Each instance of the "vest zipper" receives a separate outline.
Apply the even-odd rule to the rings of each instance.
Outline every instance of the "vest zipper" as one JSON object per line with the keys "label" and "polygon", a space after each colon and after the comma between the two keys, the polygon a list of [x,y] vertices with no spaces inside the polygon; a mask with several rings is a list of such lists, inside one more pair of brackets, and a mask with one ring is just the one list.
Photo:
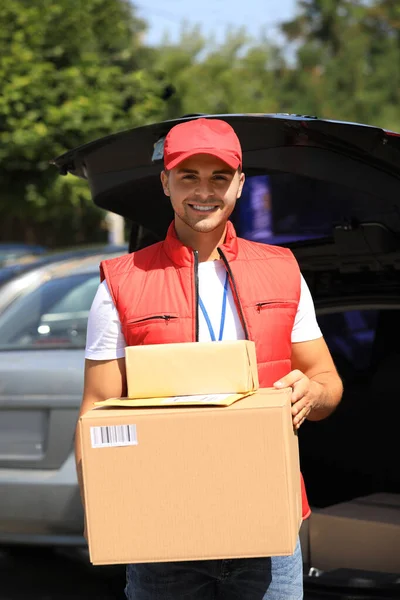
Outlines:
{"label": "vest zipper", "polygon": [[171,315],[155,315],[136,320],[131,320],[127,322],[128,324],[135,323],[139,323],[144,322],[150,320],[160,319],[164,320],[167,322],[178,317]]}
{"label": "vest zipper", "polygon": [[235,281],[228,261],[222,250],[219,247],[217,250],[223,261],[227,270],[233,289],[236,299],[240,317],[241,319],[245,334],[246,340],[250,340],[250,338],[248,330],[240,300],[237,289]]}
{"label": "vest zipper", "polygon": [[198,263],[198,251],[194,249],[194,285],[195,307],[195,341],[198,342],[199,340],[199,286]]}
{"label": "vest zipper", "polygon": [[256,308],[258,313],[261,313],[261,310],[263,307],[272,304],[269,302],[262,302],[258,303],[257,302]]}
{"label": "vest zipper", "polygon": [[260,313],[263,308],[266,307],[279,305],[290,306],[294,306],[297,304],[293,301],[279,300],[278,301],[274,301],[260,302],[255,305],[256,307],[257,312]]}

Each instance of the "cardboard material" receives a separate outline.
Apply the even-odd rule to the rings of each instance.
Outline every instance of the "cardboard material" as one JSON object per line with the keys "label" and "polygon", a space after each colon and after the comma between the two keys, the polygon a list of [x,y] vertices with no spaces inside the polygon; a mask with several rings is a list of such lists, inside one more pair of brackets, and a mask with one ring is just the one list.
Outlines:
{"label": "cardboard material", "polygon": [[137,407],[166,406],[228,406],[254,392],[250,392],[246,394],[212,394],[204,395],[176,396],[164,398],[147,398],[143,399],[121,398],[111,398],[104,401],[95,403],[96,406],[122,407],[125,408],[129,407],[133,408]]}
{"label": "cardboard material", "polygon": [[226,407],[212,406],[137,408],[95,408],[81,417],[78,427],[82,445],[82,462],[88,541],[92,564],[156,562],[281,555],[293,554],[301,522],[301,500],[298,443],[297,435],[293,430],[291,412],[291,390],[267,390],[259,391]]}
{"label": "cardboard material", "polygon": [[243,394],[257,390],[259,386],[255,346],[254,342],[243,340],[239,341],[205,342],[132,346],[125,348],[125,354],[127,377],[128,397],[139,399],[205,394]]}
{"label": "cardboard material", "polygon": [[310,565],[323,570],[331,570],[341,568],[359,569],[390,573],[400,573],[400,495],[382,493],[360,498],[319,510],[314,509],[309,523],[310,535]]}

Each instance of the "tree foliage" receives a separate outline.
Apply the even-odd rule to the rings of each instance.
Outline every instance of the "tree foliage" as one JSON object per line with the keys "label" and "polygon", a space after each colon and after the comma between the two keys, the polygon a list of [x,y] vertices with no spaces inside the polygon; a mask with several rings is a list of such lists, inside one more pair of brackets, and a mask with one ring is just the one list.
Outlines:
{"label": "tree foliage", "polygon": [[222,44],[203,35],[199,28],[183,24],[180,42],[172,43],[167,37],[158,48],[145,47],[142,36],[145,24],[137,18],[131,3],[126,0],[65,0],[49,1],[3,0],[0,4],[0,79],[2,94],[0,98],[0,220],[3,240],[8,232],[15,238],[28,239],[30,223],[32,240],[56,244],[93,239],[102,235],[99,225],[99,211],[94,209],[86,183],[71,177],[62,178],[47,164],[50,158],[76,146],[107,134],[144,123],[196,113],[288,112],[371,124],[400,131],[400,4],[391,0],[299,0],[294,18],[281,26],[284,43],[275,42],[266,34],[251,40],[245,28],[227,32]]}
{"label": "tree foliage", "polygon": [[222,44],[218,45],[201,35],[198,29],[183,31],[179,44],[172,45],[166,40],[158,55],[158,65],[168,79],[173,82],[176,92],[169,102],[170,115],[198,112],[287,112],[316,115],[320,117],[374,124],[393,129],[400,130],[399,98],[400,86],[400,5],[389,0],[299,0],[297,7],[297,14],[291,21],[282,24],[283,44],[277,45],[267,35],[257,40],[249,39],[244,29],[228,34]]}
{"label": "tree foliage", "polygon": [[175,93],[168,102],[168,113],[171,117],[193,113],[214,113],[218,114],[242,112],[275,112],[280,110],[279,92],[281,85],[281,71],[285,64],[279,49],[265,38],[251,40],[244,29],[229,32],[222,44],[216,44],[212,39],[208,39],[201,34],[198,28],[193,28],[183,32],[179,43],[171,46],[167,42],[161,47],[155,63],[167,80],[173,83]]}
{"label": "tree foliage", "polygon": [[149,75],[147,68],[150,57],[140,45],[140,37],[144,24],[136,18],[130,4],[124,0],[59,0],[55,2],[40,0],[32,3],[21,0],[3,0],[0,6],[0,78],[2,93],[0,97],[0,216],[5,232],[23,227],[27,231],[26,222],[42,222],[45,226],[42,233],[49,243],[67,243],[68,239],[55,239],[55,230],[51,225],[57,215],[72,223],[71,241],[75,241],[73,224],[79,222],[75,215],[87,215],[89,221],[99,219],[99,211],[94,212],[87,188],[73,178],[60,181],[56,170],[49,167],[48,160],[70,148],[117,130],[140,124],[159,117],[162,103],[160,82]]}
{"label": "tree foliage", "polygon": [[290,22],[283,24],[282,29],[289,41],[295,43],[297,49],[293,72],[293,89],[300,92],[302,97],[301,108],[306,111],[310,105],[318,116],[373,124],[392,129],[400,129],[399,101],[400,97],[400,4],[388,0],[301,0],[298,15]]}

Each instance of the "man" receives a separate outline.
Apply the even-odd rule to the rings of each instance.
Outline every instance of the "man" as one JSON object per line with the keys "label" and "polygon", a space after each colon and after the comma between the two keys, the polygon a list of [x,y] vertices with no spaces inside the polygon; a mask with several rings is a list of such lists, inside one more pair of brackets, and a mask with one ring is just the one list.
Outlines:
{"label": "man", "polygon": [[[164,170],[161,175],[163,190],[171,201],[175,216],[165,240],[134,253],[101,263],[102,281],[92,307],[88,324],[84,391],[81,414],[90,409],[94,402],[126,394],[124,351],[126,345],[237,339],[253,339],[256,345],[260,387],[292,387],[293,423],[297,430],[306,419],[318,420],[328,416],[341,400],[342,385],[316,321],[312,300],[292,253],[286,249],[238,239],[229,218],[242,191],[245,179],[240,143],[233,129],[225,121],[201,118],[176,125],[167,135],[164,147]],[[302,557],[299,543],[294,555],[283,557],[130,565],[127,569],[126,595],[129,600],[177,599],[204,600],[224,599],[257,600],[297,600],[302,598]],[[309,509],[303,485],[303,518],[308,517]],[[80,447],[77,439],[76,453],[79,473],[80,467]]]}

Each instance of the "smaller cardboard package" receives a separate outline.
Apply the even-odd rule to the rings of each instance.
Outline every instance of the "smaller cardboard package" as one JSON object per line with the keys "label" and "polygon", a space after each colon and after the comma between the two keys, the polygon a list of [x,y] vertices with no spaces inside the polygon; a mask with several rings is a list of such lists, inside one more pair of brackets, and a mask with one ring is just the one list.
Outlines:
{"label": "smaller cardboard package", "polygon": [[254,557],[293,554],[301,522],[301,503],[298,441],[292,425],[291,406],[291,390],[260,390],[227,406],[160,406],[149,408],[97,407],[83,415],[79,420],[87,532],[91,563],[96,564],[160,562],[245,557]]}
{"label": "smaller cardboard package", "polygon": [[140,407],[173,406],[177,407],[182,406],[229,406],[238,400],[250,395],[252,392],[241,394],[199,394],[187,396],[174,396],[155,398],[111,398],[94,404],[97,406],[103,406],[127,408],[127,407],[136,408]]}
{"label": "smaller cardboard package", "polygon": [[255,347],[254,341],[234,341],[161,344],[153,345],[131,346],[125,349],[128,397],[133,398],[160,398],[174,396],[208,394],[243,394],[257,390],[259,385]]}
{"label": "smaller cardboard package", "polygon": [[332,570],[342,568],[357,569],[391,573],[400,573],[400,495],[380,493],[365,497],[362,497],[319,510],[314,509],[309,525],[310,533],[310,564],[314,567],[324,570]]}

